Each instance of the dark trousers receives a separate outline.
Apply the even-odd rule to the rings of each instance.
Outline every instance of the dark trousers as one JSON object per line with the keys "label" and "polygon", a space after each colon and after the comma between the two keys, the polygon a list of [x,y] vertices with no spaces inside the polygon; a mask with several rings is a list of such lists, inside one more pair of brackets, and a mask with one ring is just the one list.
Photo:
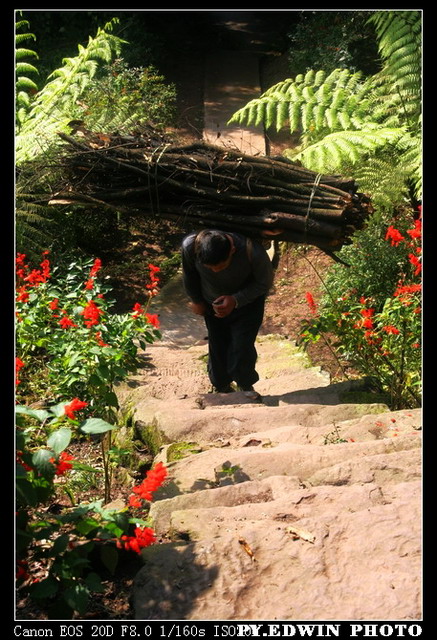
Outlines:
{"label": "dark trousers", "polygon": [[254,301],[240,308],[235,309],[227,316],[221,319],[214,316],[211,308],[204,317],[208,332],[209,349],[208,362],[208,372],[210,380],[213,386],[219,389],[227,386],[234,380],[240,388],[248,388],[260,379],[255,369],[257,353],[254,343],[263,320],[265,297],[261,296]]}

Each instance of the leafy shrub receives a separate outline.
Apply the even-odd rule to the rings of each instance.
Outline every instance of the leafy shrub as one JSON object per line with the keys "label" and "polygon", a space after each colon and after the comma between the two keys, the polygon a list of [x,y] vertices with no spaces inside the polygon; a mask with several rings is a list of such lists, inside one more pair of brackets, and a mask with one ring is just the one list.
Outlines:
{"label": "leafy shrub", "polygon": [[[141,484],[133,489],[127,507],[120,509],[107,508],[110,497],[111,465],[116,464],[124,452],[112,446],[111,435],[116,428],[118,402],[113,385],[137,368],[139,350],[160,337],[158,316],[147,313],[147,306],[136,303],[131,313],[120,315],[110,313],[110,289],[99,280],[100,259],[75,261],[53,267],[45,251],[38,268],[31,268],[24,254],[17,255],[17,318],[16,381],[17,385],[16,432],[17,581],[20,592],[28,596],[52,618],[68,618],[86,613],[91,595],[104,589],[95,560],[96,555],[104,569],[114,574],[120,551],[137,551],[155,542],[155,534],[144,514],[155,491],[165,479],[167,471],[161,464],[149,471]],[[73,471],[104,474],[104,495],[90,502],[77,504],[64,477]],[[67,448],[89,437],[96,446],[100,445],[101,470],[73,458]],[[149,299],[159,291],[159,268],[149,264],[149,281],[145,286]],[[53,511],[48,507],[64,489],[73,505]]]}
{"label": "leafy shrub", "polygon": [[[137,303],[131,313],[121,314],[111,314],[110,288],[97,278],[101,267],[100,259],[75,260],[63,267],[52,267],[46,253],[38,268],[30,268],[23,253],[17,256],[17,361],[21,372],[17,395],[19,401],[37,399],[52,402],[67,398],[78,397],[87,402],[96,415],[103,416],[108,415],[119,406],[114,391],[114,383],[123,379],[138,367],[138,347],[142,348],[160,338],[159,319]],[[150,266],[150,283],[144,286],[150,295],[157,293],[159,267]]]}
{"label": "leafy shrub", "polygon": [[[67,452],[71,439],[79,433],[100,436],[116,428],[105,421],[92,418],[78,421],[74,412],[83,410],[86,403],[60,403],[46,410],[36,410],[21,406],[17,407],[16,533],[17,567],[17,584],[20,595],[27,595],[53,619],[69,619],[76,613],[82,616],[86,613],[92,594],[104,591],[99,565],[114,575],[122,550],[139,552],[157,540],[148,520],[143,517],[156,490],[165,481],[167,469],[160,463],[148,472],[140,485],[134,487],[126,507],[119,509],[109,507],[100,499],[54,510],[48,509],[49,504],[61,490],[66,476],[70,471],[86,467]],[[47,440],[41,445],[35,444],[34,431],[43,432]]]}
{"label": "leafy shrub", "polygon": [[347,254],[350,265],[349,269],[337,266],[330,271],[325,281],[327,293],[322,299],[318,310],[315,305],[309,292],[308,297],[313,314],[312,318],[304,323],[301,337],[304,342],[318,341],[322,336],[331,342],[340,356],[374,381],[378,389],[389,394],[393,409],[420,406],[421,378],[421,220],[412,222],[412,218],[404,217],[392,221],[385,226],[385,233],[381,234],[382,224],[371,225],[369,229],[358,234],[356,241]]}
{"label": "leafy shrub", "polygon": [[129,134],[136,128],[147,122],[153,122],[155,126],[163,126],[172,124],[175,115],[176,97],[176,91],[174,85],[166,83],[164,78],[154,66],[138,67],[129,67],[122,59],[118,58],[102,69],[99,79],[87,87],[78,106],[75,117],[82,118],[87,126],[92,130],[111,131],[115,130]]}

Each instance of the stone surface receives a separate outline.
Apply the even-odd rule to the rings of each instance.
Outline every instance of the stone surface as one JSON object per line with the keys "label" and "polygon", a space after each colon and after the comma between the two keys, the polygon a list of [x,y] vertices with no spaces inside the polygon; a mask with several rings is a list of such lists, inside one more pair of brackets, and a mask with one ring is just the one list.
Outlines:
{"label": "stone surface", "polygon": [[[249,403],[240,393],[210,395],[205,366],[207,351],[203,319],[192,316],[187,307],[178,277],[153,302],[160,316],[164,342],[149,347],[142,370],[117,392],[121,400],[135,409],[135,419],[160,431],[164,442],[154,462],[163,461],[168,466],[169,480],[156,494],[150,513],[160,543],[143,550],[144,565],[134,581],[132,599],[136,620],[196,620],[200,621],[301,620],[414,621],[422,618],[422,557],[421,410],[391,412],[385,404],[347,399],[353,384],[333,384],[322,370],[310,366],[305,354],[281,336],[265,336],[257,340],[260,402]],[[239,56],[247,65],[237,69],[235,58],[225,53],[208,61],[204,139],[253,153],[255,148],[263,154],[264,140],[225,127],[226,119],[257,90],[256,78],[251,76],[253,57]],[[172,460],[172,442],[193,443],[181,459]]]}
{"label": "stone surface", "polygon": [[[144,566],[135,579],[132,597],[136,620],[144,620],[420,620],[422,592],[421,525],[421,409],[391,411],[384,404],[342,402],[352,385],[331,384],[326,373],[310,366],[307,357],[281,336],[261,336],[257,343],[261,379],[256,387],[264,390],[261,402],[247,403],[241,393],[209,394],[205,365],[206,343],[185,348],[172,339],[150,346],[144,367],[118,393],[136,409],[135,417],[160,429],[165,443],[155,458],[168,466],[169,480],[156,494],[149,513],[160,543],[143,550]],[[182,442],[179,459],[173,460],[172,442]]]}

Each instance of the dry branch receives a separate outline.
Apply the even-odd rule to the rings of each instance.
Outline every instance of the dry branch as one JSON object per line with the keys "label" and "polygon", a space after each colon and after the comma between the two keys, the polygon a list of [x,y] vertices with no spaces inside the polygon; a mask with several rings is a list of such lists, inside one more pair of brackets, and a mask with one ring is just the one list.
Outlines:
{"label": "dry branch", "polygon": [[358,191],[353,179],[335,175],[321,175],[282,158],[249,155],[201,142],[183,146],[172,145],[159,136],[144,137],[99,135],[90,132],[81,138],[59,134],[66,144],[62,147],[63,187],[49,199],[51,204],[71,202],[110,208],[137,215],[157,216],[195,227],[214,227],[244,233],[255,238],[275,238],[279,240],[315,245],[329,252],[336,251],[346,244],[350,244],[353,233],[364,227],[373,210],[369,198]]}

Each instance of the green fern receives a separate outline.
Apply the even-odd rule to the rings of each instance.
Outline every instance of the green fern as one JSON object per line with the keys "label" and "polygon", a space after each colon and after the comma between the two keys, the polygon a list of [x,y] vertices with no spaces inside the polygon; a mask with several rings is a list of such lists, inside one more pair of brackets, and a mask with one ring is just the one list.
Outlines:
{"label": "green fern", "polygon": [[16,34],[15,39],[16,47],[15,56],[16,62],[15,66],[16,78],[16,112],[17,128],[25,119],[31,103],[30,94],[38,92],[38,87],[34,80],[28,76],[38,75],[38,69],[28,61],[29,58],[38,59],[37,53],[31,49],[20,46],[29,40],[35,40],[35,35],[31,33],[17,33],[22,29],[29,29],[29,22],[25,20],[19,20],[16,24]]}
{"label": "green fern", "polygon": [[115,56],[119,55],[123,41],[109,33],[118,19],[114,19],[103,28],[99,28],[95,37],[89,39],[87,47],[79,46],[79,55],[73,58],[65,58],[63,67],[56,70],[49,76],[48,81],[41,91],[37,94],[16,136],[16,161],[18,165],[39,155],[48,149],[50,145],[56,143],[59,131],[69,132],[68,124],[73,116],[77,100],[95,76],[99,64],[109,62]]}
{"label": "green fern", "polygon": [[[421,14],[417,11],[375,11],[369,20],[375,27],[382,64],[381,72],[368,78],[347,69],[337,69],[328,75],[322,70],[312,70],[276,84],[234,114],[229,122],[247,125],[264,123],[267,129],[272,128],[279,130],[287,128],[290,134],[298,132],[302,137],[299,148],[285,150],[284,154],[291,160],[301,162],[310,169],[325,172],[340,170],[346,166],[354,166],[355,172],[360,165],[367,166],[387,151],[391,157],[396,175],[413,182],[416,197],[420,198],[421,186],[421,146],[420,142],[421,84]],[[399,189],[397,198],[402,198],[403,190]]]}

